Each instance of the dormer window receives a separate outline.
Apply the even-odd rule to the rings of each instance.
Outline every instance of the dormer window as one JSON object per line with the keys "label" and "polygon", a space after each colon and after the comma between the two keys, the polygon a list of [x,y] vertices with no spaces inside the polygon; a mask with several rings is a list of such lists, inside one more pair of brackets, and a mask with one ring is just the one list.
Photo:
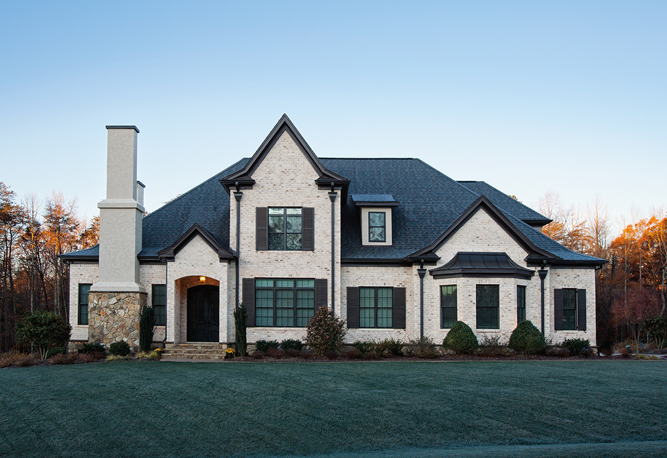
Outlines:
{"label": "dormer window", "polygon": [[361,212],[361,231],[362,245],[367,246],[392,246],[392,212],[393,208],[398,206],[392,195],[353,194],[351,197],[356,207],[359,207]]}
{"label": "dormer window", "polygon": [[386,242],[386,212],[368,212],[369,230],[369,242]]}

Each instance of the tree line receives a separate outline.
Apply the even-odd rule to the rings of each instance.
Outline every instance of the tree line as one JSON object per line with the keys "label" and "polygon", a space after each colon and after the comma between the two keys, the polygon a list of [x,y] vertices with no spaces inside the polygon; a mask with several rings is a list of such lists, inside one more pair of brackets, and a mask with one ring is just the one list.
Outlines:
{"label": "tree line", "polygon": [[4,182],[0,183],[0,351],[6,351],[14,346],[16,324],[25,313],[36,310],[51,311],[69,320],[69,270],[58,256],[62,254],[94,246],[99,240],[99,216],[87,221],[77,214],[75,199],[67,200],[62,193],[54,193],[43,201],[32,194],[20,200]]}
{"label": "tree line", "polygon": [[596,291],[597,337],[599,341],[604,340],[621,341],[629,338],[646,340],[646,335],[641,332],[645,323],[656,317],[666,317],[667,245],[667,212],[663,209],[654,209],[653,214],[645,218],[633,217],[631,221],[621,220],[620,234],[612,235],[612,223],[605,205],[598,199],[584,211],[571,207],[565,207],[556,193],[548,192],[539,201],[537,207],[538,211],[554,221],[542,229],[545,234],[572,250],[607,260],[603,268],[596,272]]}

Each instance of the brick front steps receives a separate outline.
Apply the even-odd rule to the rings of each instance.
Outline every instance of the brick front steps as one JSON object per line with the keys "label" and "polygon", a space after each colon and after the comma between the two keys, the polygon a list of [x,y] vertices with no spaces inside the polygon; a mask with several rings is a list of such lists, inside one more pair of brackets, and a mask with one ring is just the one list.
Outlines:
{"label": "brick front steps", "polygon": [[162,355],[162,359],[184,359],[207,360],[220,360],[224,359],[227,344],[209,343],[188,343],[186,344],[167,344],[165,351]]}

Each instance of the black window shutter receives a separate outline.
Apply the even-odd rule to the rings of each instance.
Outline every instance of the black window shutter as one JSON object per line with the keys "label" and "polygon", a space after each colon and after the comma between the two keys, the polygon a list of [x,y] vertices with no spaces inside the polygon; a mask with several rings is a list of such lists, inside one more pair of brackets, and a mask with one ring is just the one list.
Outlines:
{"label": "black window shutter", "polygon": [[578,323],[577,329],[580,331],[586,331],[586,290],[582,289],[577,291],[577,295],[578,295],[577,299],[578,317]]}
{"label": "black window shutter", "polygon": [[359,328],[359,287],[347,287],[347,328]]}
{"label": "black window shutter", "polygon": [[563,330],[563,293],[562,289],[554,289],[554,330]]}
{"label": "black window shutter", "polygon": [[320,307],[327,307],[327,279],[315,279],[315,314]]}
{"label": "black window shutter", "polygon": [[256,207],[256,250],[268,250],[268,207]]}
{"label": "black window shutter", "polygon": [[394,288],[394,295],[392,315],[393,315],[393,328],[398,329],[406,329],[406,288]]}
{"label": "black window shutter", "polygon": [[303,236],[302,249],[305,251],[314,251],[314,208],[303,208],[302,213],[303,217],[302,226]]}
{"label": "black window shutter", "polygon": [[247,312],[247,327],[255,327],[255,283],[253,278],[244,278],[242,287],[243,295],[243,304],[246,308]]}

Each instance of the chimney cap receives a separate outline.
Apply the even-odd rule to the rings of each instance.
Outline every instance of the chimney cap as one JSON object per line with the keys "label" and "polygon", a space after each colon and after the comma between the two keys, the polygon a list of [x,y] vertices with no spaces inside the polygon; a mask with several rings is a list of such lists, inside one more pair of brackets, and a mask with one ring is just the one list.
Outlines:
{"label": "chimney cap", "polygon": [[133,129],[138,133],[140,132],[138,128],[136,126],[132,125],[108,125],[107,124],[106,129]]}

